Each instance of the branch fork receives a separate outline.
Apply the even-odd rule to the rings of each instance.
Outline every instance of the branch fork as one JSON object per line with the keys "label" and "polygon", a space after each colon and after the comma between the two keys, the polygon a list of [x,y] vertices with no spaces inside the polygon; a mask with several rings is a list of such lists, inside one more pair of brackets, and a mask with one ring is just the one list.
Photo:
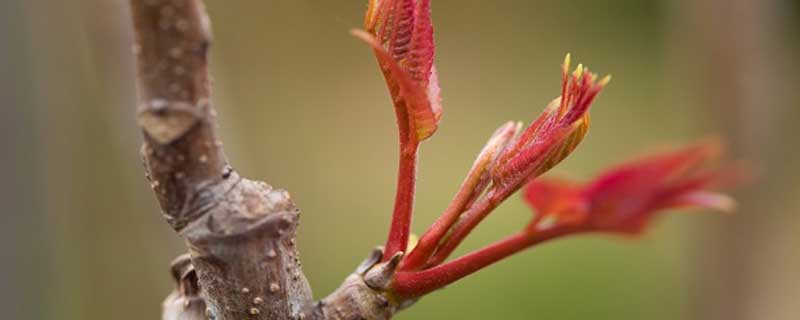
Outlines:
{"label": "branch fork", "polygon": [[350,319],[355,315],[359,315],[366,319],[382,320],[391,318],[396,312],[409,307],[415,303],[418,299],[400,299],[392,294],[390,286],[395,278],[399,264],[403,257],[403,253],[397,253],[385,261],[383,255],[384,247],[375,247],[356,269],[352,274],[348,276],[340,287],[330,295],[316,304],[315,315],[320,319]]}
{"label": "branch fork", "polygon": [[[718,154],[716,144],[701,144],[627,162],[604,173],[586,184],[538,178],[571,154],[588,131],[590,106],[611,77],[600,78],[581,65],[570,73],[570,55],[566,56],[561,72],[561,92],[528,127],[513,121],[500,126],[481,150],[450,204],[415,244],[410,244],[419,145],[437,131],[442,111],[438,73],[434,63],[433,28],[430,15],[430,0],[369,0],[363,29],[350,32],[372,47],[392,99],[399,133],[399,158],[397,187],[391,223],[385,246],[374,249],[334,293],[315,303],[302,269],[295,241],[300,212],[287,191],[241,177],[228,163],[216,131],[216,113],[211,102],[208,69],[208,51],[211,38],[209,21],[200,0],[130,0],[136,42],[133,50],[138,62],[139,122],[144,138],[142,154],[146,175],[168,223],[186,240],[189,253],[176,258],[171,268],[176,287],[163,303],[163,320],[236,319],[307,320],[340,319],[388,319],[423,296],[527,248],[563,236],[590,231],[637,235],[658,211],[679,207],[695,207],[731,210],[734,201],[713,189],[731,184],[721,177],[735,176],[736,170],[706,167]],[[474,228],[502,202],[524,187],[526,200],[536,212],[529,224],[511,236],[452,260],[450,256]]]}

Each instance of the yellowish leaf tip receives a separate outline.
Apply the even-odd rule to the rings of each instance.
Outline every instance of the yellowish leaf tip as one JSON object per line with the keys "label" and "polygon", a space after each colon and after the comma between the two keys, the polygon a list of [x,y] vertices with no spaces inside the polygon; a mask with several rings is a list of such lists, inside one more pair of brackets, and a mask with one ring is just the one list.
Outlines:
{"label": "yellowish leaf tip", "polygon": [[578,65],[575,70],[573,74],[576,78],[580,78],[583,74],[584,68],[582,64],[578,64]]}
{"label": "yellowish leaf tip", "polygon": [[365,15],[364,28],[369,32],[374,32],[376,21],[377,11],[378,5],[377,7],[378,1],[374,0],[369,0],[367,10]]}
{"label": "yellowish leaf tip", "polygon": [[611,75],[607,75],[601,79],[599,83],[600,86],[605,86],[611,81],[612,77]]}
{"label": "yellowish leaf tip", "polygon": [[562,67],[563,72],[566,74],[569,70],[571,63],[571,54],[569,53],[568,52],[565,56],[564,61]]}

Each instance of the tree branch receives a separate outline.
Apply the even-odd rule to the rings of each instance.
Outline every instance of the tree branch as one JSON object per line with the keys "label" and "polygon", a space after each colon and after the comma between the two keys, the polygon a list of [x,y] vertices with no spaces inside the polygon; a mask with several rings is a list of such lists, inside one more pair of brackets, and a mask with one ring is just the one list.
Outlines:
{"label": "tree branch", "polygon": [[[147,174],[167,221],[187,241],[191,256],[191,268],[187,260],[180,260],[177,269],[186,270],[176,277],[181,287],[196,272],[198,291],[177,291],[185,298],[188,293],[201,295],[207,307],[203,314],[213,319],[303,319],[310,313],[313,304],[310,289],[301,269],[294,241],[299,212],[286,191],[273,188],[265,183],[243,179],[228,165],[215,129],[215,112],[211,104],[208,70],[208,50],[211,38],[209,23],[200,0],[131,0],[135,38],[134,51],[138,60],[139,122],[144,134],[143,158]],[[192,319],[192,315],[178,309],[174,314],[184,314],[176,319]],[[194,308],[199,299],[177,307]],[[175,304],[166,303],[165,316]]]}
{"label": "tree branch", "polygon": [[142,152],[149,179],[168,222],[178,231],[183,230],[201,211],[186,210],[185,205],[193,201],[195,186],[205,182],[221,181],[227,162],[215,132],[214,121],[214,111],[209,100],[210,92],[207,67],[207,52],[211,37],[207,19],[202,11],[202,5],[196,1],[177,1],[131,0],[135,37],[134,52],[138,60],[138,88],[140,104],[138,108],[138,121],[144,132],[145,143]]}
{"label": "tree branch", "polygon": [[295,244],[295,231],[299,222],[299,212],[286,190],[274,189],[266,183],[241,178],[228,164],[215,129],[215,112],[211,103],[208,69],[208,51],[211,39],[209,22],[200,0],[130,0],[135,38],[134,52],[138,60],[139,122],[144,134],[142,153],[146,173],[167,221],[186,241],[191,253],[174,260],[172,270],[178,288],[164,301],[163,320],[185,320],[210,319],[220,320],[261,319],[287,320],[320,319],[388,319],[399,308],[387,298],[386,289],[399,261],[399,255],[381,264],[381,250],[376,252],[330,296],[314,305],[308,283],[302,272]]}

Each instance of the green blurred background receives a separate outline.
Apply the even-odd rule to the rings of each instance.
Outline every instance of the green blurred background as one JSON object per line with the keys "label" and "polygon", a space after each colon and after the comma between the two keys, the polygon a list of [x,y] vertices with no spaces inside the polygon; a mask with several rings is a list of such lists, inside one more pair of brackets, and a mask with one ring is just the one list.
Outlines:
{"label": "green blurred background", "polygon": [[[798,122],[800,118],[800,1],[794,0],[582,0],[434,0],[433,11],[445,111],[439,133],[422,148],[415,231],[422,232],[447,203],[488,135],[504,120],[531,120],[559,91],[559,66],[566,51],[601,74],[612,73],[615,79],[594,105],[592,130],[580,148],[552,173],[584,180],[607,165],[655,146],[683,143],[709,135],[720,135],[730,142],[733,158],[747,159],[758,174],[756,182],[735,192],[742,205],[735,215],[677,214],[661,220],[641,239],[633,240],[593,235],[549,243],[502,262],[421,300],[397,319],[748,319],[791,320],[800,318],[800,150]],[[0,319],[158,319],[161,301],[171,288],[168,261],[185,250],[182,242],[164,222],[144,178],[138,154],[141,136],[133,118],[136,103],[127,0],[4,0],[0,2],[0,163],[5,181],[0,186]],[[272,0],[264,1],[207,1],[215,36],[212,59],[216,103],[229,157],[241,173],[290,190],[304,213],[298,240],[305,269],[317,298],[331,292],[372,247],[384,241],[392,205],[397,151],[392,107],[371,52],[346,32],[360,25],[366,0]],[[471,250],[517,229],[531,214],[516,196],[490,217],[462,247]]]}

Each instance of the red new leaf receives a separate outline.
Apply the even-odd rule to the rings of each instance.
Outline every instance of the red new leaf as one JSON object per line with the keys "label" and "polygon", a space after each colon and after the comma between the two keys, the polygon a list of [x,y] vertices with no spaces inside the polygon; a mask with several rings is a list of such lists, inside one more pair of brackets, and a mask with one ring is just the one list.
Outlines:
{"label": "red new leaf", "polygon": [[354,30],[353,34],[368,43],[374,50],[382,70],[394,102],[402,135],[414,133],[408,137],[412,142],[424,140],[432,135],[437,128],[442,111],[438,75],[433,63],[434,55],[433,29],[430,17],[430,0],[386,0],[380,1],[372,0],[369,5],[365,22],[367,32]]}
{"label": "red new leaf", "polygon": [[[537,210],[537,216],[572,217],[576,219],[569,219],[571,224],[579,223],[592,230],[628,233],[634,234],[640,232],[657,213],[665,209],[688,206],[708,208],[728,211],[733,209],[733,201],[726,196],[710,190],[721,177],[721,171],[708,165],[718,157],[719,149],[716,144],[707,143],[647,156],[615,166],[583,186],[573,183],[556,182],[551,180],[534,181],[527,186],[525,197],[527,202]],[[552,226],[536,226],[536,229],[545,229]],[[544,221],[538,218],[534,221]]]}

